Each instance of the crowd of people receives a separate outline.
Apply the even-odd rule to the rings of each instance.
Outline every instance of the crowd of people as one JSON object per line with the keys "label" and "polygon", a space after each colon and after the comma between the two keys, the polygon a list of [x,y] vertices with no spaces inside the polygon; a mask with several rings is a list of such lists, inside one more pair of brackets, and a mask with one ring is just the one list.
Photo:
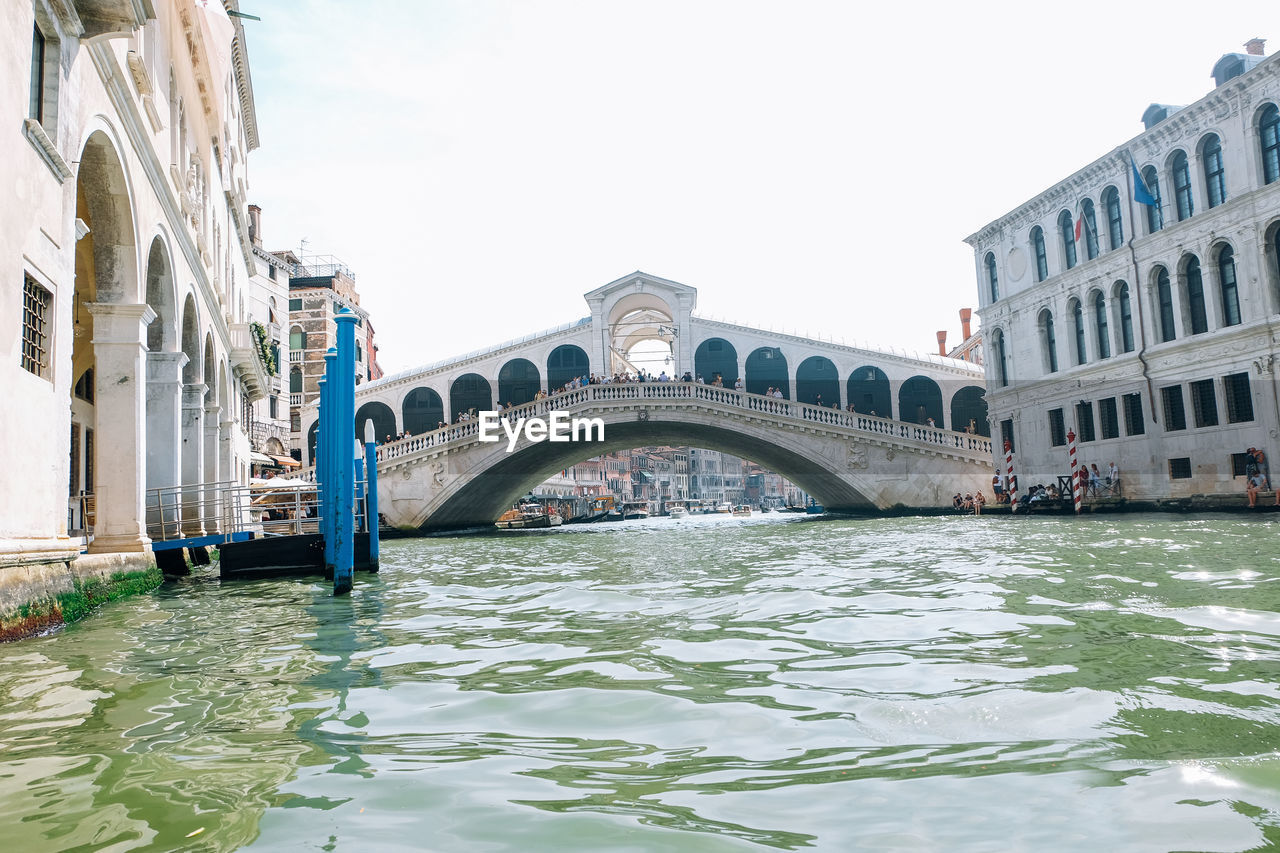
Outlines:
{"label": "crowd of people", "polygon": [[[1246,451],[1245,473],[1246,479],[1246,494],[1249,507],[1256,507],[1259,493],[1272,490],[1269,471],[1269,465],[1264,452],[1260,449],[1250,446]],[[1275,505],[1280,507],[1280,486],[1274,489],[1275,497]]]}

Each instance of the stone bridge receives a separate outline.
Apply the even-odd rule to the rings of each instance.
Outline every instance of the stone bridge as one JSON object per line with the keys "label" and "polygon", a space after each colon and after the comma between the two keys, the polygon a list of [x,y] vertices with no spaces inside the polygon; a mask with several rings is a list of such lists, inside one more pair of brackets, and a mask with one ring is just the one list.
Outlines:
{"label": "stone bridge", "polygon": [[604,441],[533,442],[522,436],[510,453],[505,435],[499,442],[480,442],[477,421],[456,424],[385,444],[378,449],[379,507],[388,522],[402,529],[451,529],[490,524],[516,500],[559,470],[608,451],[647,445],[690,445],[721,450],[755,461],[787,477],[834,511],[871,511],[901,504],[912,507],[945,505],[954,492],[977,491],[991,482],[991,441],[984,436],[767,397],[699,383],[651,382],[591,385],[522,405],[503,413],[509,421],[561,411],[578,418],[599,418],[605,423]]}

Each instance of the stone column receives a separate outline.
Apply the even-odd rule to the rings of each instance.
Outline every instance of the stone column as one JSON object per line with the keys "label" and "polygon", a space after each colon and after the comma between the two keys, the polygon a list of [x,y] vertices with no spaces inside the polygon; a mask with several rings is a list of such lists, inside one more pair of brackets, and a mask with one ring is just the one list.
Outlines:
{"label": "stone column", "polygon": [[[221,419],[221,407],[212,403],[205,403],[203,424],[204,432],[204,482],[211,483],[218,480],[219,462],[219,445],[218,426]],[[217,487],[209,486],[204,489],[203,508],[205,533],[213,533],[219,530],[219,515],[220,497]]]}
{"label": "stone column", "polygon": [[96,388],[96,407],[95,492],[96,516],[94,540],[89,547],[91,553],[146,552],[151,546],[144,527],[144,472],[146,445],[146,412],[144,392],[146,377],[146,328],[157,315],[147,304],[88,303],[87,307],[94,319],[94,345]]}
{"label": "stone column", "polygon": [[180,455],[182,371],[189,358],[183,353],[149,352],[147,356],[146,419],[146,486],[148,490],[159,489],[169,490],[157,496],[148,494],[147,523],[160,525],[162,538],[177,538],[180,498],[171,488],[180,484]]}
{"label": "stone column", "polygon": [[199,489],[191,489],[204,482],[204,396],[208,387],[201,382],[183,385],[182,397],[181,450],[181,481],[184,486],[182,515],[184,536],[203,536],[205,532],[201,510],[202,496]]}
{"label": "stone column", "polygon": [[[218,481],[225,483],[232,483],[231,488],[236,477],[233,441],[232,440],[235,422],[229,419],[222,421],[218,432],[219,448]],[[233,515],[236,507],[231,495],[225,493],[221,508],[222,532],[226,533],[234,531],[238,520]],[[223,411],[223,418],[229,418],[230,413]]]}

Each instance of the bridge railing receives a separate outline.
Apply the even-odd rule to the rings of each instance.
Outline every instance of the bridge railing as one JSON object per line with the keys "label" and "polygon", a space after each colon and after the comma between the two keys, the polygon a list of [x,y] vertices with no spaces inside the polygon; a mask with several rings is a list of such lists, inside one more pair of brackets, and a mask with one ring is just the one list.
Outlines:
{"label": "bridge railing", "polygon": [[[698,400],[722,406],[730,406],[774,416],[796,419],[944,447],[986,454],[991,453],[991,440],[987,437],[792,401],[701,383],[669,382],[648,382],[589,385],[561,392],[501,412],[502,418],[513,422],[523,418],[548,416],[553,411],[568,410],[595,402],[677,399]],[[437,446],[476,437],[479,431],[478,421],[464,421],[429,432],[407,437],[378,446],[377,453],[378,462],[385,462]],[[307,475],[308,469],[294,475]]]}

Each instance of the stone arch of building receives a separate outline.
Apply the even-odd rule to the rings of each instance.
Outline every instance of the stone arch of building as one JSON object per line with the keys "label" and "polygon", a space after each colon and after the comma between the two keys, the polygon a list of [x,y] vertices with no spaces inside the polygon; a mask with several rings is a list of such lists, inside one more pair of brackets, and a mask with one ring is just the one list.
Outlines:
{"label": "stone arch of building", "polygon": [[705,382],[711,383],[716,375],[720,376],[725,387],[733,387],[739,377],[738,354],[734,345],[723,337],[710,337],[700,342],[695,350],[694,363],[695,373],[704,377]]}
{"label": "stone arch of building", "polygon": [[988,417],[988,409],[985,397],[985,390],[982,386],[968,385],[960,388],[952,396],[950,404],[952,429],[958,431],[966,431],[971,424],[976,434],[989,437],[991,433]]}
{"label": "stone arch of building", "polygon": [[797,369],[796,384],[796,398],[799,402],[829,407],[840,402],[840,386],[838,370],[831,360],[823,356],[810,356],[800,363]]}
{"label": "stone arch of building", "polygon": [[449,394],[451,410],[451,420],[456,421],[461,414],[468,412],[472,414],[493,409],[492,389],[489,381],[479,374],[473,372],[463,374],[454,379],[451,384]]}
{"label": "stone arch of building", "polygon": [[402,419],[403,429],[411,434],[417,435],[436,429],[445,421],[444,405],[441,396],[432,388],[419,386],[415,388],[406,395],[402,404]]}
{"label": "stone arch of building", "polygon": [[886,373],[878,367],[865,365],[854,370],[849,376],[847,382],[848,403],[854,406],[857,412],[863,414],[873,414],[880,417],[893,418],[891,383]]}
{"label": "stone arch of building", "polygon": [[770,387],[781,389],[783,396],[789,399],[791,395],[790,380],[787,360],[780,348],[764,346],[753,350],[748,356],[745,363],[745,389],[748,393],[765,394]]}
{"label": "stone arch of building", "polygon": [[363,442],[365,433],[365,425],[366,421],[373,421],[375,440],[379,442],[385,441],[398,435],[395,415],[391,407],[380,401],[371,401],[363,404],[356,412],[354,422],[356,440]]}
{"label": "stone arch of building", "polygon": [[942,397],[941,390],[936,381],[923,375],[915,375],[906,380],[899,390],[898,412],[900,420],[925,425],[931,417],[936,427],[940,428],[944,427]]}
{"label": "stone arch of building", "polygon": [[504,363],[499,371],[497,402],[503,405],[520,405],[532,401],[541,387],[541,377],[537,366],[531,361],[525,358],[513,358]]}
{"label": "stone arch of building", "polygon": [[571,380],[584,375],[590,375],[590,363],[586,350],[575,344],[562,344],[553,349],[547,358],[547,390],[553,393]]}

